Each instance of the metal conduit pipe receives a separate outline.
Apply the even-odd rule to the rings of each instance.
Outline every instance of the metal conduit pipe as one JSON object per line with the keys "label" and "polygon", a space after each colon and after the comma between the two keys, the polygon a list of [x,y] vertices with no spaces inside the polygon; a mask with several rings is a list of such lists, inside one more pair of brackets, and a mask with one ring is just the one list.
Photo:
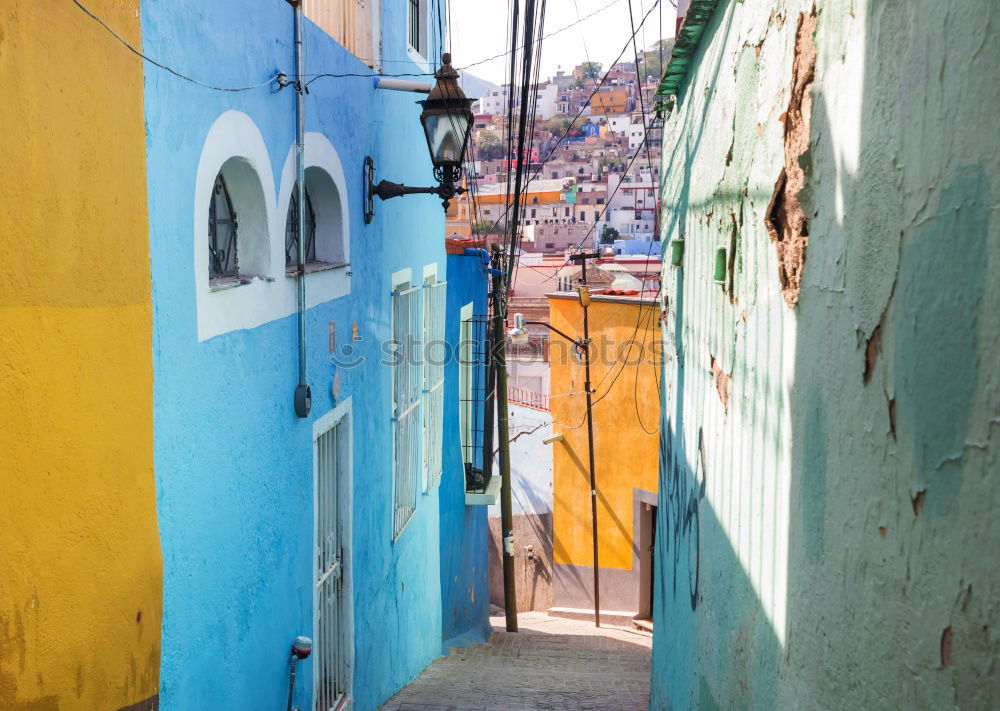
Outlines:
{"label": "metal conduit pipe", "polygon": [[294,39],[297,79],[295,83],[296,95],[296,167],[297,231],[298,343],[298,383],[294,396],[294,404],[296,415],[300,418],[307,418],[311,409],[311,392],[306,380],[306,343],[305,240],[305,211],[306,207],[305,186],[304,143],[305,86],[303,82],[304,72],[304,58],[302,28],[302,1],[298,0],[294,4]]}
{"label": "metal conduit pipe", "polygon": [[420,82],[387,77],[376,76],[374,79],[374,85],[376,89],[401,91],[408,92],[428,94],[432,89],[432,84],[424,82]]}

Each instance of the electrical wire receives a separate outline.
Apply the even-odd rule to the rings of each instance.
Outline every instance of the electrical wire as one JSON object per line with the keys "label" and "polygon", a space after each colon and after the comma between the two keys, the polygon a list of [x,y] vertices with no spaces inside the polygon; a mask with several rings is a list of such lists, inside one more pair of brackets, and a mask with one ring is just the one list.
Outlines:
{"label": "electrical wire", "polygon": [[[615,6],[624,0],[614,0],[587,15],[536,40],[535,43],[540,43],[544,40],[562,33]],[[457,68],[461,72],[488,62],[508,56],[512,51],[524,49],[522,44],[500,53]],[[357,57],[359,60],[368,63],[380,62],[384,64],[412,64],[412,60],[406,59],[377,59]],[[449,48],[451,32],[450,5],[449,1],[448,11],[449,39]],[[397,76],[395,75],[382,75],[386,76]]]}
{"label": "electrical wire", "polygon": [[[647,429],[642,420],[639,408],[637,391],[638,379],[640,368],[640,364],[636,364],[634,376],[633,393],[633,400],[636,417],[639,425],[646,434],[657,434],[657,429],[655,425],[652,431]],[[657,391],[659,394],[659,384],[658,375],[654,373],[654,378],[657,385]],[[654,310],[650,309],[650,314],[654,313]]]}
{"label": "electrical wire", "polygon": [[[593,233],[596,228],[597,224],[606,213],[610,206],[611,201],[618,191],[623,183],[623,181],[619,181],[614,190],[608,197],[603,210],[580,242],[576,245],[572,251],[579,251]],[[628,166],[624,168],[623,175],[627,175],[636,159],[642,151],[645,144],[648,139],[648,134],[645,134],[642,142],[630,159]],[[555,278],[558,274],[554,273],[539,283],[543,284]],[[565,260],[563,266],[570,264],[569,260]],[[647,265],[649,260],[647,258]]]}
{"label": "electrical wire", "polygon": [[[636,31],[632,9],[632,0],[628,0],[630,22],[633,32],[632,42],[635,59],[635,73],[638,92],[638,97],[642,119],[644,137],[649,128],[647,121],[647,114],[645,109],[642,88],[643,90],[643,83],[641,79],[639,68],[639,54],[636,41]],[[652,159],[650,154],[649,141],[644,141],[647,160],[647,165],[650,176],[650,181],[652,184],[653,172]]]}
{"label": "electrical wire", "polygon": [[[542,44],[538,42],[533,69],[529,68],[530,76],[530,86],[535,89],[531,94],[531,99],[529,112],[530,124],[528,131],[529,142],[528,146],[529,158],[532,146],[535,141],[535,129],[537,120],[538,84],[541,65]],[[538,15],[536,32],[541,35],[544,31],[544,22],[547,0],[541,0],[541,7]],[[508,293],[512,290],[516,281],[517,270],[513,268],[513,258],[511,264],[511,271],[506,275]],[[523,234],[515,234],[512,248],[515,256],[520,249],[522,238]]]}
{"label": "electrical wire", "polygon": [[[244,92],[267,86],[275,82],[282,73],[277,73],[266,80],[259,83],[241,87],[223,87],[200,81],[148,56],[131,44],[101,18],[78,0],[70,0],[83,12],[99,24],[129,51],[145,61],[183,80],[211,90],[234,93]],[[379,77],[394,78],[417,77],[433,77],[435,72],[401,72],[397,73],[363,72],[346,72],[340,73],[325,72],[321,73],[297,75],[285,73],[297,79],[307,79],[305,87],[322,78],[368,78]],[[561,33],[591,18],[615,5],[623,0],[614,1],[583,17],[533,42],[540,43],[545,39]],[[458,71],[462,72],[490,61],[504,57],[512,53],[514,48],[499,54],[459,67]],[[392,63],[412,64],[412,60],[396,60],[363,58],[357,57],[362,62],[383,64]],[[449,47],[451,33],[449,28]]]}
{"label": "electrical wire", "polygon": [[[524,52],[522,58],[522,75],[520,109],[518,120],[518,133],[516,145],[518,151],[514,185],[513,219],[508,226],[510,236],[506,270],[504,274],[505,297],[509,295],[509,288],[516,255],[517,235],[520,212],[520,203],[522,182],[525,172],[525,136],[528,124],[529,94],[533,70],[532,59],[534,31],[536,26],[536,0],[526,0],[524,27]],[[506,304],[504,300],[499,303],[503,306],[502,313],[506,313]]]}
{"label": "electrical wire", "polygon": [[185,81],[216,91],[237,93],[252,90],[273,84],[280,74],[275,75],[260,83],[243,87],[223,87],[205,83],[178,71],[148,56],[132,45],[102,19],[78,0],[71,0],[79,9],[99,24],[129,51],[149,63]]}
{"label": "electrical wire", "polygon": [[[525,190],[538,175],[559,146],[563,143],[594,97],[599,91],[607,80],[613,68],[621,59],[629,47],[634,37],[630,36],[620,53],[612,63],[581,107],[568,126],[547,153],[525,185]],[[660,0],[656,0],[648,12],[644,15],[638,27],[642,28],[652,12],[660,4]],[[509,208],[498,217],[493,226],[494,230],[501,220],[507,222],[509,217]]]}
{"label": "electrical wire", "polygon": [[[631,339],[627,342],[628,346],[615,362],[609,368],[609,373],[620,362],[621,366],[610,384],[602,395],[592,402],[592,407],[595,406],[609,394],[625,369],[628,364],[628,354],[634,345],[635,336],[641,323],[647,320],[654,310],[653,307],[647,310],[645,320],[642,313],[644,306],[641,300],[638,305],[639,309],[639,313],[637,317],[637,323]],[[640,363],[636,363],[637,370]]]}

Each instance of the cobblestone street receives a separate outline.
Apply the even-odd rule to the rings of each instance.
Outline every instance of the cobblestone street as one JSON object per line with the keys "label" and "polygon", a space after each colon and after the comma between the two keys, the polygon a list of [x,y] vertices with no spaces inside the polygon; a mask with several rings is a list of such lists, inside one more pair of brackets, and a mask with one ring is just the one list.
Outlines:
{"label": "cobblestone street", "polygon": [[503,617],[491,617],[494,631],[488,643],[453,650],[452,654],[434,662],[417,678],[382,707],[384,711],[522,711],[542,709],[638,711],[648,709],[651,639],[649,633],[618,627],[594,628],[593,623],[550,617],[538,611],[519,615],[519,633],[506,633]]}

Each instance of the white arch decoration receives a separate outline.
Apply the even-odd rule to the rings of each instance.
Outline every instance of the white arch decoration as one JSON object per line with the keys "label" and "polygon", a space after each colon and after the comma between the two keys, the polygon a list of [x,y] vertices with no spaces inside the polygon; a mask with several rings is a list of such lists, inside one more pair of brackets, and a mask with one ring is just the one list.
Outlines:
{"label": "white arch decoration", "polygon": [[[195,182],[192,258],[196,296],[198,342],[236,330],[252,328],[293,314],[297,310],[296,279],[285,278],[284,247],[286,214],[276,206],[287,204],[294,181],[294,146],[289,150],[282,174],[280,194],[276,194],[270,158],[261,132],[248,114],[231,110],[220,115],[208,131],[198,165]],[[226,161],[235,157],[243,158],[257,174],[264,197],[268,240],[269,268],[264,275],[252,278],[249,283],[222,290],[212,290],[209,282],[207,264],[207,218],[211,193],[215,178]],[[324,169],[334,181],[341,201],[345,262],[350,256],[348,192],[342,166],[335,149],[326,137],[318,133],[307,133],[305,139],[305,159],[307,167],[315,166]],[[307,308],[350,293],[350,280],[347,267],[306,275]]]}

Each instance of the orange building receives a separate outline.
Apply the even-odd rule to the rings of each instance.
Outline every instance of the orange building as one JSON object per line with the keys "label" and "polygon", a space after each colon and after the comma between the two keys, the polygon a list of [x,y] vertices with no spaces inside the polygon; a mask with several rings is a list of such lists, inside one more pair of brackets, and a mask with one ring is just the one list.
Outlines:
{"label": "orange building", "polygon": [[591,111],[593,115],[620,114],[629,112],[629,95],[628,88],[624,86],[614,86],[603,89],[592,96],[590,103]]}

